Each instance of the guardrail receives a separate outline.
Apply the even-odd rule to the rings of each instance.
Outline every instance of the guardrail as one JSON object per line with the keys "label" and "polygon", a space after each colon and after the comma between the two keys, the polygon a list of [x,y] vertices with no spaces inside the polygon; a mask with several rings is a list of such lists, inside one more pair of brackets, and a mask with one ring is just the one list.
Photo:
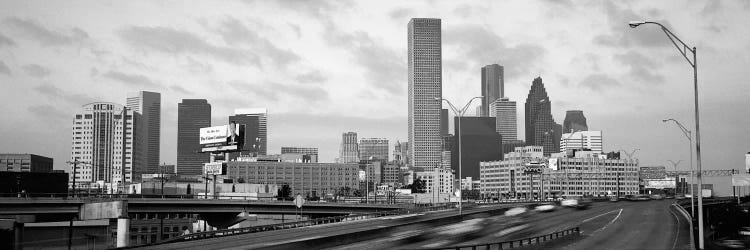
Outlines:
{"label": "guardrail", "polygon": [[[473,245],[465,245],[437,248],[433,249],[453,249],[459,250],[464,249],[488,249],[509,249],[525,247],[532,245],[536,245],[553,240],[571,236],[576,236],[580,235],[580,231],[579,227],[575,227],[564,230],[544,235],[508,241],[489,243]],[[432,249],[434,248],[427,248]]]}
{"label": "guardrail", "polygon": [[438,211],[456,208],[456,204],[447,204],[439,206],[421,207],[410,209],[403,209],[364,214],[337,216],[314,219],[310,220],[298,221],[276,224],[230,229],[226,229],[193,233],[176,237],[160,242],[153,244],[140,245],[140,246],[153,245],[184,241],[196,240],[242,234],[270,231],[327,224],[348,221],[354,221],[389,216],[411,214],[434,211]]}

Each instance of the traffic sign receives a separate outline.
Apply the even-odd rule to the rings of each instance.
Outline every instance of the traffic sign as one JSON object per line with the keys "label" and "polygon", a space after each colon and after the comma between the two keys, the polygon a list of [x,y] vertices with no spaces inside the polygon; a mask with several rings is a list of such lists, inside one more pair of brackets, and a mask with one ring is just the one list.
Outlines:
{"label": "traffic sign", "polygon": [[305,202],[304,197],[303,199],[301,195],[297,195],[294,200],[294,204],[298,207],[296,208],[301,208],[302,206]]}

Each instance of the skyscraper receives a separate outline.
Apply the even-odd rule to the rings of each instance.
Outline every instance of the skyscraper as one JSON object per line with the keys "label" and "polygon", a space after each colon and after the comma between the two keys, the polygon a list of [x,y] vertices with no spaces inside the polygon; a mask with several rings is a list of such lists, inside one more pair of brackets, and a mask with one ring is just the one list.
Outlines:
{"label": "skyscraper", "polygon": [[[502,140],[500,135],[495,130],[495,117],[454,117],[455,138],[453,143],[451,166],[455,174],[459,175],[459,165],[461,165],[461,178],[470,177],[477,180],[479,177],[479,162],[484,161],[493,161],[502,160],[502,154],[501,150]],[[461,150],[461,156],[459,159],[459,150]],[[458,119],[461,119],[460,124]]]}
{"label": "skyscraper", "polygon": [[377,159],[386,162],[389,160],[389,143],[388,139],[382,138],[360,138],[358,149],[359,149],[359,156],[361,160]]}
{"label": "skyscraper", "polygon": [[493,64],[482,67],[481,72],[481,91],[483,98],[482,97],[481,109],[479,114],[476,115],[480,116],[492,116],[490,113],[490,104],[499,98],[504,97],[504,67],[497,64]]}
{"label": "skyscraper", "polygon": [[565,118],[563,124],[563,133],[570,133],[572,129],[572,131],[588,131],[587,121],[581,110],[567,110]]}
{"label": "skyscraper", "polygon": [[341,163],[359,163],[359,152],[357,140],[357,132],[346,132],[342,134],[342,141],[340,147],[338,162]]}
{"label": "skyscraper", "polygon": [[408,142],[403,142],[397,141],[394,146],[393,156],[394,154],[394,160],[398,162],[399,164],[404,165],[410,164],[408,150]]}
{"label": "skyscraper", "polygon": [[441,38],[441,20],[434,18],[412,18],[408,25],[408,120],[409,154],[413,165],[417,170],[439,166],[441,162],[441,125],[440,121],[442,90],[442,61]]}
{"label": "skyscraper", "polygon": [[449,110],[447,109],[441,109],[440,122],[441,130],[440,134],[441,136],[445,136],[449,134]]}
{"label": "skyscraper", "polygon": [[[266,108],[249,108],[247,109],[235,109],[235,114],[229,117],[228,123],[234,122],[245,125],[245,132],[244,145],[241,154],[244,155],[250,155],[254,156],[261,155],[267,155],[267,112]],[[235,153],[230,154],[230,159],[235,159],[239,154]]]}
{"label": "skyscraper", "polygon": [[559,152],[559,143],[562,129],[560,125],[555,122],[551,114],[551,104],[543,83],[540,76],[534,79],[525,104],[525,123],[526,141],[527,145],[543,146],[544,155],[549,155],[553,153]]}
{"label": "skyscraper", "polygon": [[[143,159],[143,173],[157,173],[160,162],[160,131],[161,109],[161,97],[160,93],[144,91],[130,93],[127,96],[127,107],[140,115],[140,119],[136,119],[136,136],[138,137],[136,146],[141,152]],[[141,176],[135,176],[136,180]]]}
{"label": "skyscraper", "polygon": [[177,132],[177,164],[176,166],[178,174],[195,175],[199,175],[203,173],[203,164],[209,162],[211,156],[207,153],[200,153],[201,147],[199,140],[199,134],[200,128],[211,127],[211,105],[204,99],[183,99],[181,103],[178,103]]}
{"label": "skyscraper", "polygon": [[496,130],[502,137],[503,141],[510,141],[517,140],[517,126],[516,101],[510,101],[508,97],[503,97],[498,99],[491,103],[490,108],[490,116],[496,118]]}
{"label": "skyscraper", "polygon": [[[137,170],[142,169],[140,158],[134,142],[140,137],[134,137],[135,125],[139,116],[134,110],[126,109],[119,104],[104,102],[94,102],[83,106],[83,110],[76,114],[73,124],[71,161],[80,161],[88,164],[78,164],[75,170],[76,187],[83,185],[87,186],[91,183],[101,181],[112,187],[116,187],[124,182],[134,182],[134,177],[142,175]],[[123,113],[125,119],[130,122],[123,123]],[[123,158],[124,162],[124,177],[123,174]],[[72,182],[73,175],[71,173],[70,177]]]}

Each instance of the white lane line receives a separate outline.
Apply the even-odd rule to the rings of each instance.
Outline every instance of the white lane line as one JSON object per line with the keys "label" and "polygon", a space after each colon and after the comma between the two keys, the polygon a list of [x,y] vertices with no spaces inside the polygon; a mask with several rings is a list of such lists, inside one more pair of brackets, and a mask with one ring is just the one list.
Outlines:
{"label": "white lane line", "polygon": [[675,218],[677,222],[676,233],[675,239],[674,240],[672,249],[674,250],[676,247],[676,243],[679,237],[680,229],[680,224],[679,219],[676,215],[671,209],[671,206],[667,208],[669,211]]}
{"label": "white lane line", "polygon": [[605,229],[610,225],[616,221],[620,216],[623,210],[624,209],[620,209],[617,216],[614,218],[607,224],[603,227],[595,231],[590,235],[592,235],[596,234],[596,233]]}
{"label": "white lane line", "polygon": [[[595,216],[587,219],[583,220],[584,223],[597,218],[604,215],[618,211],[617,209],[615,210],[614,210],[601,214]],[[619,210],[622,211],[622,209]]]}

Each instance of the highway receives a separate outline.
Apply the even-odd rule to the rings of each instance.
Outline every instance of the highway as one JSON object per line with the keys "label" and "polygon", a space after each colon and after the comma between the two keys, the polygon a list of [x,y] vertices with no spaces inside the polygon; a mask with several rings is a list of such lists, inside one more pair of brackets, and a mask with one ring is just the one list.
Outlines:
{"label": "highway", "polygon": [[[571,240],[564,240],[545,245],[545,248],[568,249],[689,249],[689,228],[685,219],[675,210],[669,207],[674,200],[631,202],[626,201],[594,203],[588,210],[578,210],[567,208],[559,208],[553,212],[543,213],[534,212],[512,218],[497,214],[477,213],[463,217],[464,223],[449,215],[455,215],[457,211],[436,212],[418,216],[377,219],[365,221],[357,221],[311,227],[233,236],[195,241],[174,243],[151,246],[160,249],[252,249],[263,248],[286,249],[296,248],[319,249],[323,248],[342,249],[408,249],[433,248],[504,241],[550,233],[577,226],[581,228],[581,236]],[[475,226],[472,222],[479,221],[478,217],[491,219],[492,223],[482,225],[477,232],[469,234],[461,233]],[[417,232],[428,233],[419,239],[403,237]],[[491,208],[485,207],[464,210],[467,211],[487,211]],[[441,219],[433,222],[419,222],[437,218]],[[347,237],[334,237],[345,233]]]}

